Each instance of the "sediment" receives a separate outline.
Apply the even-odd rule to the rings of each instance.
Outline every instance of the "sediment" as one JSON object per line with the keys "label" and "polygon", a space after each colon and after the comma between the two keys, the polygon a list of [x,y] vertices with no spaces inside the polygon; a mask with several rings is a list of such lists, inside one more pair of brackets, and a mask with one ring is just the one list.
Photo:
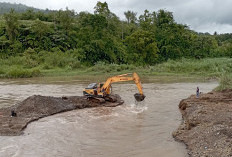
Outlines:
{"label": "sediment", "polygon": [[[106,102],[102,104],[97,103],[87,100],[86,97],[82,96],[62,97],[52,97],[46,96],[34,95],[17,104],[7,108],[4,108],[0,109],[0,135],[2,136],[6,136],[19,135],[23,134],[23,131],[30,122],[37,120],[44,117],[63,112],[72,110],[79,109],[94,107],[106,106],[107,107],[114,107],[123,104],[123,102],[119,96],[117,94],[117,101],[113,103],[111,102]],[[11,117],[11,111],[13,111],[18,115],[15,117]]]}
{"label": "sediment", "polygon": [[232,90],[226,90],[219,92],[210,92],[206,94],[201,94],[198,99],[194,94],[188,98],[181,101],[179,105],[179,109],[182,114],[183,121],[177,130],[173,133],[173,137],[177,140],[185,143],[190,157],[232,157]]}

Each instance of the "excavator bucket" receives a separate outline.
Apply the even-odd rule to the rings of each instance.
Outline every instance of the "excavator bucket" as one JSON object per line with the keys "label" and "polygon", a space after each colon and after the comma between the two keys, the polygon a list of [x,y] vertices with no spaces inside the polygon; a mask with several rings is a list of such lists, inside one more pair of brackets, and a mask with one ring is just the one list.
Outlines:
{"label": "excavator bucket", "polygon": [[134,94],[134,96],[137,102],[138,101],[143,101],[144,100],[146,96],[142,94],[138,93]]}

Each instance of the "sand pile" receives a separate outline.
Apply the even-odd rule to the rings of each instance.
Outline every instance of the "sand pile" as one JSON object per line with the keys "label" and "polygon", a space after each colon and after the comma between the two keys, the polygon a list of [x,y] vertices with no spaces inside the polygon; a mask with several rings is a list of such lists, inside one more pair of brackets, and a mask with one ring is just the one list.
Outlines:
{"label": "sand pile", "polygon": [[[34,95],[15,105],[7,108],[4,108],[0,109],[0,135],[19,135],[23,133],[23,129],[26,128],[27,124],[38,119],[58,113],[72,110],[85,108],[92,107],[106,106],[107,107],[114,107],[123,104],[123,102],[119,96],[117,96],[117,100],[115,103],[107,102],[106,102],[102,104],[92,102],[87,100],[86,97],[80,96],[66,97],[60,98],[62,97],[50,97],[46,96]],[[11,112],[13,111],[18,115],[15,117],[11,117]]]}

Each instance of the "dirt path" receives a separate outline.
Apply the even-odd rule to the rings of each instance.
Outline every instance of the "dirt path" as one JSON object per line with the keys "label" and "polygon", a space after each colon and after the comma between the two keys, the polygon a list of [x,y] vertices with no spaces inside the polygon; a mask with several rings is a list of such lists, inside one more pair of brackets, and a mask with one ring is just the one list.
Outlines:
{"label": "dirt path", "polygon": [[[123,102],[119,96],[117,102],[114,103],[106,102],[103,104],[94,103],[87,100],[85,97],[81,96],[63,97],[64,98],[58,97],[50,97],[46,96],[34,95],[15,105],[7,108],[4,108],[0,109],[0,135],[8,136],[11,135],[19,135],[23,133],[24,128],[31,122],[39,119],[45,117],[58,113],[72,110],[93,107],[105,106],[108,107],[114,107],[122,104]],[[11,117],[11,111],[13,111],[18,115],[15,117]]]}
{"label": "dirt path", "polygon": [[226,157],[232,157],[232,90],[226,90],[221,92],[208,92],[210,93],[200,95],[200,99],[193,95],[188,98],[181,101],[179,105],[180,110],[182,114],[183,121],[178,130],[173,133],[174,138],[179,141],[181,141],[186,144],[190,156],[195,156]]}

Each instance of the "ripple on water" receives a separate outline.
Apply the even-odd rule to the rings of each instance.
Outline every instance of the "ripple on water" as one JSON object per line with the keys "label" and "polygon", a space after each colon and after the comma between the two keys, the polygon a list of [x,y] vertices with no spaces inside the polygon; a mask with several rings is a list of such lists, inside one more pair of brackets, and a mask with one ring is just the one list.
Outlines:
{"label": "ripple on water", "polygon": [[[67,156],[110,157],[137,157],[142,156],[146,157],[155,155],[165,157],[173,156],[184,157],[188,155],[183,145],[174,141],[171,134],[180,124],[181,116],[178,110],[178,104],[180,100],[187,97],[191,94],[195,94],[195,87],[200,86],[203,93],[211,90],[218,84],[214,83],[189,83],[167,84],[154,84],[143,84],[146,97],[144,102],[135,103],[133,95],[137,90],[135,84],[113,84],[114,92],[120,94],[125,102],[125,104],[114,108],[104,107],[93,108],[71,111],[44,118],[29,124],[23,136],[7,137],[0,137],[0,156],[8,157],[13,156],[17,157],[20,156],[26,157],[37,156]],[[40,79],[40,83],[27,84],[23,83],[23,87],[18,81],[16,85],[12,82],[7,85],[0,83],[0,92],[5,104],[9,99],[9,103],[15,103],[33,94],[38,94],[55,96],[72,95],[79,95],[76,93],[82,93],[82,90],[85,85],[60,82],[57,84],[49,84],[43,83]]]}

